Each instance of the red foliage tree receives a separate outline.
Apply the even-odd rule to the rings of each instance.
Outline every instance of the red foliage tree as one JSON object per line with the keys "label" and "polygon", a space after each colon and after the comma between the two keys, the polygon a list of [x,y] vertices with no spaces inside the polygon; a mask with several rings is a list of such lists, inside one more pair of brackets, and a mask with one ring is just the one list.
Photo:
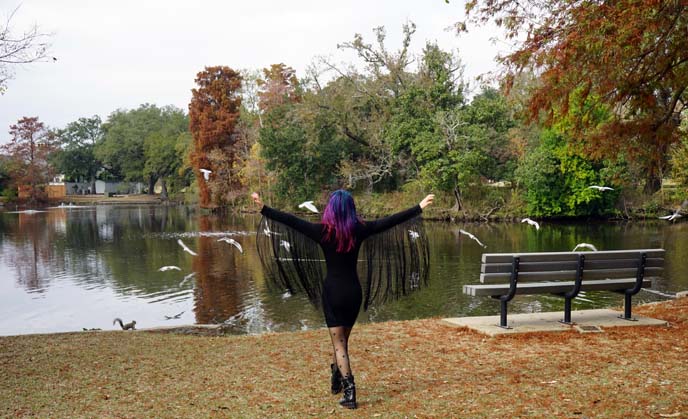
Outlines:
{"label": "red foliage tree", "polygon": [[291,103],[300,102],[301,98],[299,92],[299,83],[294,69],[282,63],[277,64],[273,64],[268,68],[263,69],[264,78],[257,80],[257,84],[260,89],[258,93],[259,101],[259,109],[264,112],[268,112],[272,108],[287,103]]}
{"label": "red foliage tree", "polygon": [[[237,140],[235,129],[240,114],[241,102],[240,90],[242,78],[239,73],[226,66],[205,67],[207,68],[197,74],[195,81],[198,87],[192,90],[192,98],[189,105],[190,131],[193,137],[193,149],[190,156],[191,163],[198,181],[200,202],[201,207],[212,207],[222,201],[222,197],[212,196],[210,186],[212,182],[226,182],[230,184],[234,181],[228,173],[223,177],[221,173],[216,173],[215,169],[209,156],[212,151],[219,151],[224,154],[224,159],[231,164],[235,158],[235,144]],[[213,171],[210,178],[206,181],[200,169],[205,169]]]}
{"label": "red foliage tree", "polygon": [[[507,86],[520,71],[534,69],[540,76],[540,84],[533,90],[529,103],[531,119],[539,118],[544,110],[550,123],[565,120],[574,135],[593,158],[623,154],[645,168],[647,176],[645,188],[648,193],[658,190],[669,146],[679,138],[682,115],[688,104],[688,3],[681,0],[632,0],[610,1],[532,0],[517,1],[499,0],[469,0],[465,6],[470,22],[482,24],[491,20],[505,29],[508,37],[515,39],[525,33],[523,40],[512,53],[500,58],[505,67]],[[457,28],[465,31],[466,23],[460,23]]]}
{"label": "red foliage tree", "polygon": [[28,193],[29,202],[34,203],[42,198],[43,194],[38,187],[47,183],[54,173],[48,162],[49,155],[56,150],[55,141],[52,134],[46,129],[43,123],[39,121],[37,117],[23,117],[15,125],[11,125],[9,133],[12,137],[10,142],[0,148],[8,157],[8,165],[12,182],[15,186],[20,187]]}

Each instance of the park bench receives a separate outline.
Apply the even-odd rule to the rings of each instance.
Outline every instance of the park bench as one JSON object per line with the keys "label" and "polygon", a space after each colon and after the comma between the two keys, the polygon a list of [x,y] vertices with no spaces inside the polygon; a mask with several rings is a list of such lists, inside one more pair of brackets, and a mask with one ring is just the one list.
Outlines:
{"label": "park bench", "polygon": [[631,297],[636,294],[644,287],[650,287],[653,279],[662,275],[664,262],[664,249],[640,249],[586,252],[499,253],[487,253],[482,255],[480,280],[481,284],[464,285],[463,293],[474,296],[488,296],[500,300],[500,327],[507,328],[507,303],[517,294],[552,294],[565,298],[563,323],[571,324],[571,301],[582,291],[612,291],[624,294],[624,314],[618,317],[628,320],[634,320],[631,315]]}

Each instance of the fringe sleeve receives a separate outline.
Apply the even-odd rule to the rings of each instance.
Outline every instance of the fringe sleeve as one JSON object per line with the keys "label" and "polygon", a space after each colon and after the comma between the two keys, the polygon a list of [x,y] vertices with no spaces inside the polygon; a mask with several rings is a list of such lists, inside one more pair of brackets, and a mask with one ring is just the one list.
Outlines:
{"label": "fringe sleeve", "polygon": [[279,290],[281,292],[287,291],[292,294],[304,292],[312,303],[316,306],[320,306],[325,267],[324,256],[320,247],[317,242],[298,230],[280,222],[271,219],[264,215],[261,220],[258,229],[256,239],[258,253],[270,288]]}
{"label": "fringe sleeve", "polygon": [[364,311],[371,305],[379,305],[388,300],[395,300],[427,285],[429,274],[429,250],[428,239],[420,216],[416,216],[381,232],[372,235],[362,243],[362,251],[365,256],[363,281],[364,301]]}

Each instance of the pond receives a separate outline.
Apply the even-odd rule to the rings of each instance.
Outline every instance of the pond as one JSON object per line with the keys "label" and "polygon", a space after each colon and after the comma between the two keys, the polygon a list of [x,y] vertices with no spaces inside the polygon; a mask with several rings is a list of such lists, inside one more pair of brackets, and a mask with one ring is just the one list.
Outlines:
{"label": "pond", "polygon": [[[114,330],[113,319],[118,316],[126,322],[135,319],[139,328],[193,324],[223,323],[231,333],[259,333],[269,331],[287,331],[324,327],[323,315],[301,295],[288,296],[267,289],[255,243],[255,233],[260,217],[256,215],[205,215],[188,206],[57,206],[37,212],[0,212],[0,335],[77,331],[91,329]],[[425,222],[430,240],[431,264],[430,285],[407,298],[362,312],[358,320],[363,322],[436,317],[487,315],[499,313],[498,302],[488,298],[466,296],[462,292],[463,285],[478,282],[481,253],[488,252],[565,251],[582,242],[591,243],[601,250],[662,247],[667,250],[664,277],[653,285],[654,290],[667,293],[688,289],[688,222],[667,223],[659,220],[646,222],[541,223],[540,231],[522,223],[477,223],[457,224]],[[554,296],[517,296],[510,306],[511,313],[562,310],[563,300]],[[580,294],[573,302],[574,310],[622,305],[622,295],[604,292]],[[634,298],[634,303],[665,299],[655,293],[643,291]],[[487,245],[486,250],[459,232],[459,228],[471,232]],[[244,253],[226,242],[221,238],[232,238],[241,244]],[[195,252],[196,256],[184,251],[178,240]],[[175,266],[181,269],[158,270],[164,266]]]}

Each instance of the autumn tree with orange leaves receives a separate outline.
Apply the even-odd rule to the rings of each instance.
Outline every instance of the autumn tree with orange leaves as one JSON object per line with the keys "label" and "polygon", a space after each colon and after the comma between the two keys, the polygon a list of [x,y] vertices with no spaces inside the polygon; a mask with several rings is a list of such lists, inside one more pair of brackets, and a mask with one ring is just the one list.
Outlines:
{"label": "autumn tree with orange leaves", "polygon": [[540,75],[540,82],[533,90],[528,103],[530,120],[536,120],[545,115],[549,124],[564,122],[572,139],[591,157],[596,159],[620,156],[642,166],[646,174],[645,191],[649,193],[658,190],[665,167],[669,147],[681,137],[681,124],[688,102],[688,4],[681,0],[631,0],[611,1],[527,0],[518,2],[512,1],[471,0],[466,3],[467,21],[456,24],[459,30],[466,30],[466,24],[482,24],[492,21],[503,28],[510,39],[525,38],[514,51],[500,58],[504,66],[507,88],[517,74],[526,71],[534,71]]}
{"label": "autumn tree with orange leaves", "polygon": [[10,142],[0,147],[1,152],[8,155],[7,167],[14,186],[24,189],[28,195],[29,202],[33,203],[44,198],[44,194],[40,187],[48,182],[53,173],[48,161],[48,156],[57,149],[53,136],[46,128],[44,124],[38,120],[38,117],[23,117],[15,124],[10,126],[10,132],[11,138]]}
{"label": "autumn tree with orange leaves", "polygon": [[[239,169],[235,164],[238,137],[235,132],[240,113],[241,103],[240,91],[242,78],[239,73],[226,66],[205,67],[207,68],[197,74],[195,81],[198,87],[192,90],[192,98],[189,105],[190,131],[193,137],[193,147],[190,160],[198,182],[200,205],[207,208],[221,205],[232,198],[228,195],[238,183],[236,173]],[[201,169],[212,171],[206,180]]]}
{"label": "autumn tree with orange leaves", "polygon": [[275,107],[283,104],[300,102],[301,98],[299,92],[299,83],[296,75],[296,71],[291,67],[287,66],[283,63],[273,64],[268,68],[263,68],[263,78],[257,79],[259,104],[259,110],[266,112]]}

